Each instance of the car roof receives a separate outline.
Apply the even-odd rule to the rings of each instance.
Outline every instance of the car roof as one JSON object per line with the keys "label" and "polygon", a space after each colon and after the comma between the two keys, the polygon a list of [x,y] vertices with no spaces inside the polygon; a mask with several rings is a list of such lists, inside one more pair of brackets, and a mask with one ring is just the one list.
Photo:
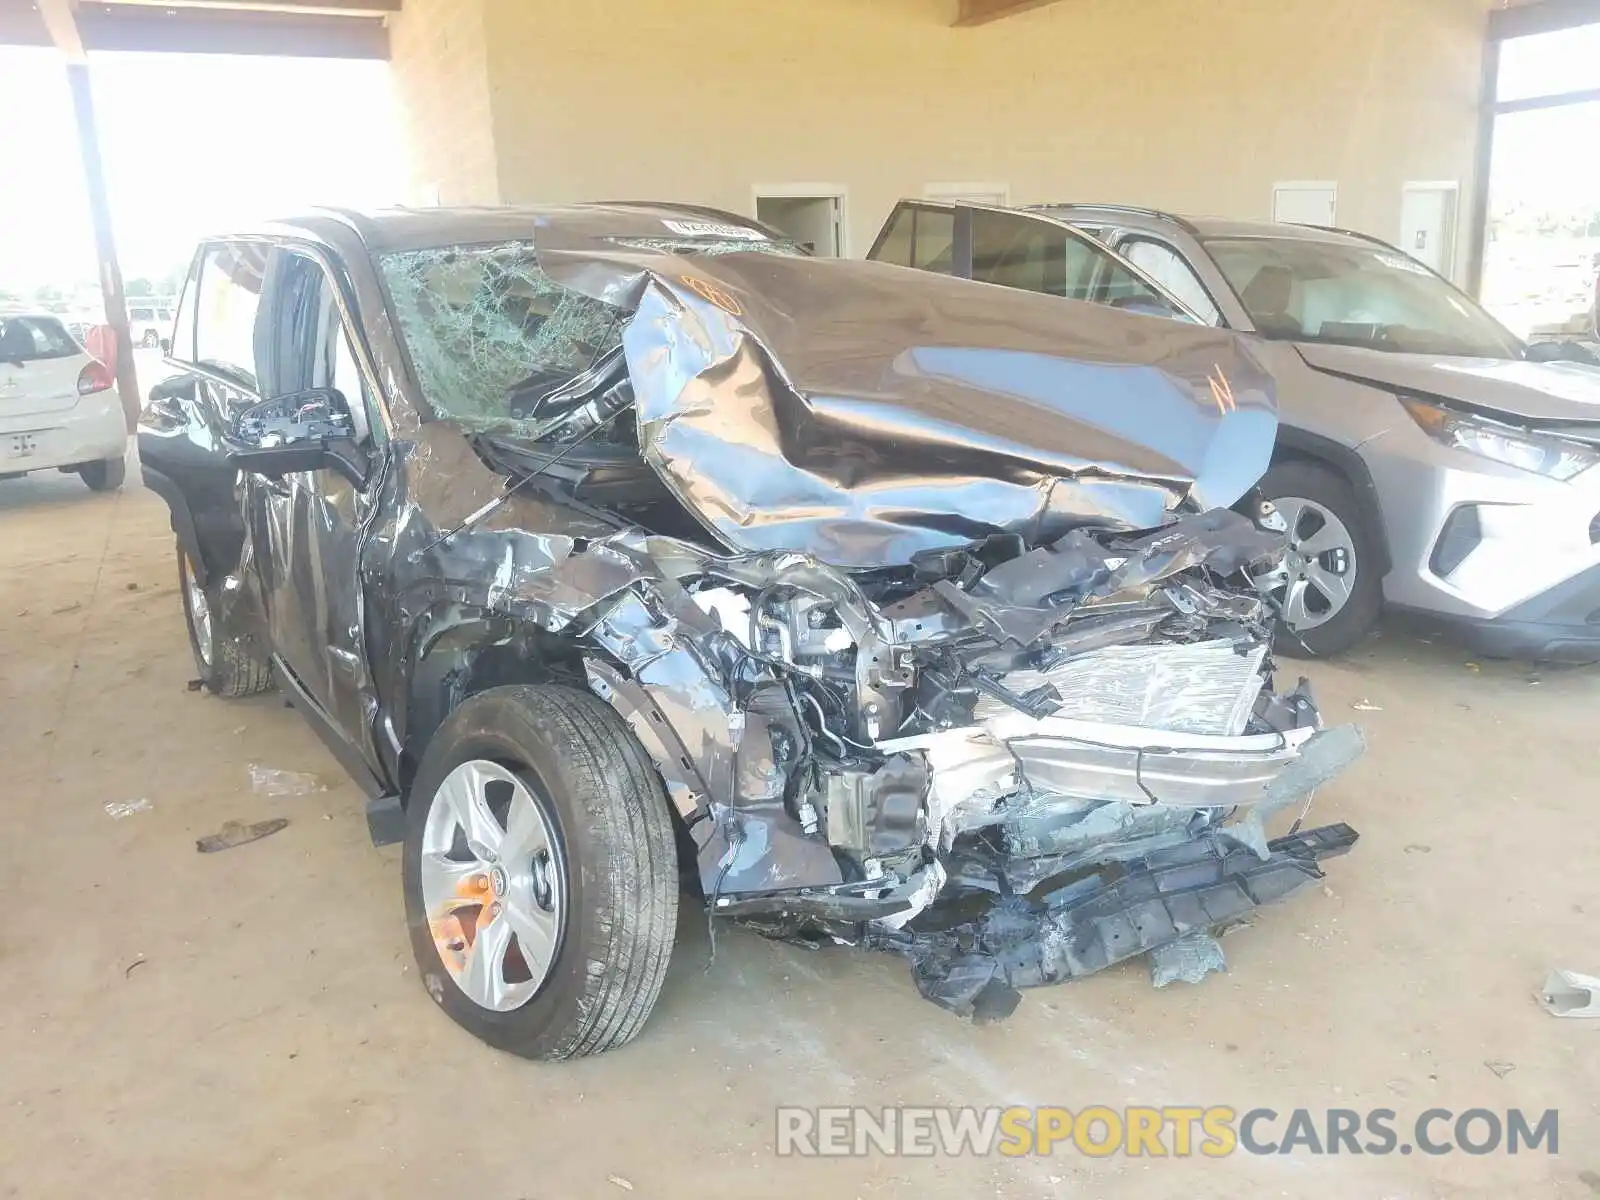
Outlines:
{"label": "car roof", "polygon": [[698,205],[653,202],[610,201],[561,205],[399,208],[368,210],[324,208],[280,219],[256,228],[236,230],[204,239],[208,241],[242,237],[322,236],[331,221],[354,231],[371,251],[378,252],[441,246],[535,239],[538,228],[559,228],[566,239],[661,236],[671,233],[663,225],[666,220],[731,225],[757,230],[776,240],[787,240],[784,235],[749,217]]}
{"label": "car roof", "polygon": [[1114,205],[1052,203],[1028,207],[1034,211],[1078,224],[1112,224],[1122,227],[1157,229],[1178,228],[1202,240],[1232,238],[1279,238],[1351,245],[1375,245],[1378,240],[1355,232],[1329,227],[1301,225],[1261,220],[1245,220],[1217,217],[1180,215],[1160,210]]}
{"label": "car roof", "polygon": [[70,319],[67,315],[40,310],[0,307],[0,319],[48,320],[63,324],[67,323]]}

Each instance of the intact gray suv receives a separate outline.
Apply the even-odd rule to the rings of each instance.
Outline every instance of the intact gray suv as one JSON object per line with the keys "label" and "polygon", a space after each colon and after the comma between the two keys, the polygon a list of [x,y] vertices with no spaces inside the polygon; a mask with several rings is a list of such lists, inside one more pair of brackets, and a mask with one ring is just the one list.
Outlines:
{"label": "intact gray suv", "polygon": [[[1321,655],[1347,650],[1370,630],[1384,607],[1425,612],[1454,626],[1485,654],[1575,662],[1600,661],[1600,470],[1600,372],[1582,347],[1525,346],[1469,297],[1419,262],[1377,239],[1331,229],[1193,218],[1122,207],[1062,205],[1026,210],[970,209],[962,220],[969,234],[949,255],[953,273],[1099,303],[1117,303],[1116,271],[1056,271],[1051,262],[1081,259],[1080,234],[1090,234],[1208,323],[1260,336],[1259,353],[1277,380],[1282,422],[1272,466],[1261,485],[1288,525],[1292,554],[1263,584],[1278,599],[1287,633],[1279,645]],[[872,255],[899,261],[893,228],[922,203],[904,202],[896,211]],[[931,264],[929,248],[912,244],[908,265]]]}

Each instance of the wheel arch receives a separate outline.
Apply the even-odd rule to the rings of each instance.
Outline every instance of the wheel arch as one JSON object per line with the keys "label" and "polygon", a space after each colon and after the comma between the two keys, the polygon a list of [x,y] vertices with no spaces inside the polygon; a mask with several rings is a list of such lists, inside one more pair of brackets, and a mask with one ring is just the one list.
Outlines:
{"label": "wheel arch", "polygon": [[1295,462],[1311,463],[1331,469],[1349,484],[1362,518],[1373,534],[1376,545],[1377,566],[1380,577],[1386,576],[1394,566],[1378,491],[1370,471],[1357,452],[1331,439],[1296,428],[1281,425],[1272,459],[1272,465]]}
{"label": "wheel arch", "polygon": [[448,715],[473,695],[508,684],[564,683],[589,692],[579,648],[569,640],[553,636],[530,619],[490,604],[448,600],[429,605],[410,625],[403,652],[401,700],[403,712],[396,714],[399,785],[406,797],[427,746]]}
{"label": "wheel arch", "polygon": [[161,496],[168,506],[170,524],[179,544],[187,556],[198,581],[202,586],[209,586],[212,580],[213,571],[206,558],[187,496],[170,476],[145,466],[141,466],[141,476],[145,487]]}

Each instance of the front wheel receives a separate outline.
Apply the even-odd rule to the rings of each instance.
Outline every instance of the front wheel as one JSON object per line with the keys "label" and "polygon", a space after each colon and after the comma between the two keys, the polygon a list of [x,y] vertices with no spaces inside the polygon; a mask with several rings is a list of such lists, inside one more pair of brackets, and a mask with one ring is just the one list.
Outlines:
{"label": "front wheel", "polygon": [[1279,611],[1278,634],[1273,645],[1279,653],[1297,657],[1323,657],[1341,654],[1359,643],[1375,626],[1382,608],[1382,580],[1377,570],[1377,537],[1358,506],[1349,484],[1333,471],[1311,462],[1289,461],[1274,465],[1263,478],[1259,488],[1281,513],[1288,530],[1289,549],[1283,563],[1271,574],[1255,578],[1256,584],[1272,598]]}
{"label": "front wheel", "polygon": [[191,649],[201,682],[206,689],[219,696],[238,697],[264,692],[272,686],[270,663],[258,648],[253,634],[238,629],[222,603],[220,589],[202,584],[182,543],[177,548],[179,586]]}
{"label": "front wheel", "polygon": [[646,753],[611,707],[586,692],[559,686],[507,686],[474,695],[452,713],[429,742],[409,795],[402,885],[412,948],[428,992],[453,1020],[490,1045],[525,1057],[558,1060],[601,1053],[628,1042],[643,1028],[665,978],[677,921],[676,843],[665,794]]}

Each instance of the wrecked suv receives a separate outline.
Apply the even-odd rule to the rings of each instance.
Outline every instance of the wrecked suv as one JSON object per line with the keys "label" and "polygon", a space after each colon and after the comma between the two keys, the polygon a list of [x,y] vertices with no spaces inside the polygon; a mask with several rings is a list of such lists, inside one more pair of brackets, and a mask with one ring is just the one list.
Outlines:
{"label": "wrecked suv", "polygon": [[455,1020],[494,1046],[541,1059],[597,1053],[633,1038],[657,999],[675,934],[680,859],[692,861],[710,915],[808,943],[835,940],[905,954],[923,995],[979,1020],[1008,1014],[1024,987],[1066,980],[1146,952],[1177,975],[1216,965],[1215,931],[1320,877],[1319,861],[1355,841],[1344,825],[1266,838],[1272,812],[1303,807],[1361,748],[1354,729],[1323,730],[1307,690],[1273,691],[1269,612],[1244,575],[1283,553],[1283,536],[1250,489],[1268,464],[1276,427],[1269,379],[1234,335],[873,263],[813,259],[743,218],[685,207],[615,204],[564,208],[321,214],[200,247],[180,310],[170,356],[183,372],[153,395],[139,434],[145,482],[170,504],[187,627],[202,680],[220,695],[281,687],[365,790],[374,840],[403,840],[404,898],[413,946],[428,992]]}

